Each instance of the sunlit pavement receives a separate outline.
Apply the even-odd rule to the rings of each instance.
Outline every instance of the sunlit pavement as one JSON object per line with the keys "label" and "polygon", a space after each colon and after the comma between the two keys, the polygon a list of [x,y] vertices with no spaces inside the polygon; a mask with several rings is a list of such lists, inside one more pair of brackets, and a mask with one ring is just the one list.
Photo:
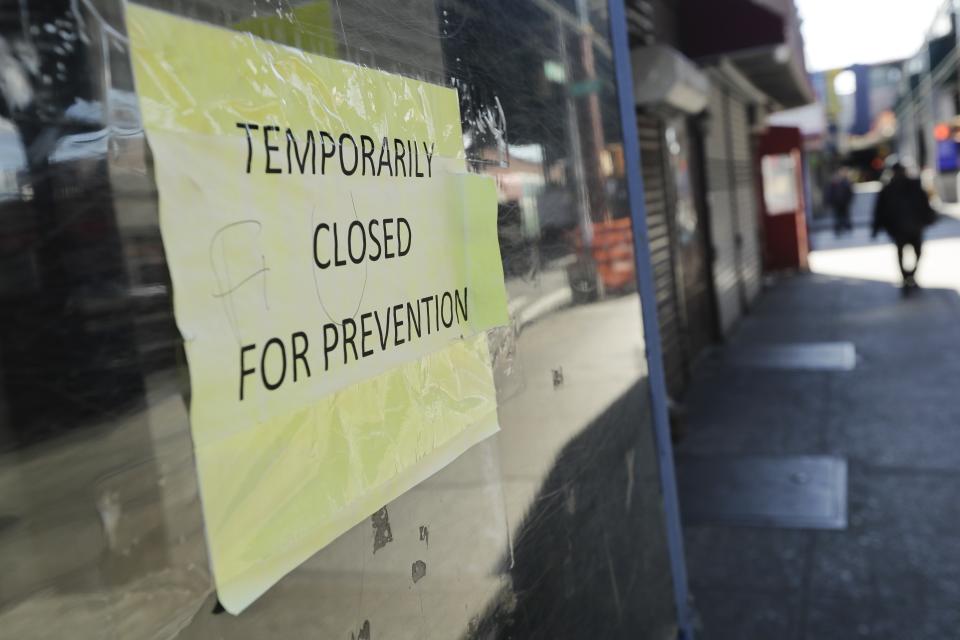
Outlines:
{"label": "sunlit pavement", "polygon": [[[687,456],[833,454],[849,459],[849,522],[846,530],[830,531],[702,525],[686,527],[686,545],[693,596],[702,627],[699,637],[707,640],[769,638],[824,640],[858,637],[904,640],[960,637],[960,353],[960,220],[949,215],[930,230],[917,278],[923,288],[905,295],[900,289],[894,249],[885,238],[871,240],[865,227],[837,240],[824,231],[815,235],[810,274],[775,279],[727,344],[703,364],[689,395],[687,436],[677,448],[679,473]],[[797,371],[736,368],[727,356],[751,345],[849,340],[857,347],[857,365],[853,371]]]}

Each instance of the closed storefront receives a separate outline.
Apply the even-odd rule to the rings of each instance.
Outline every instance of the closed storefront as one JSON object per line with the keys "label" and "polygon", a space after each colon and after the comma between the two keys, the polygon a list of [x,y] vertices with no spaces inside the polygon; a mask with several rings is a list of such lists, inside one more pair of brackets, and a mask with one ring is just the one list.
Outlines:
{"label": "closed storefront", "polygon": [[641,0],[633,3],[635,21],[630,25],[633,45],[633,68],[636,79],[638,112],[637,121],[642,157],[649,240],[664,363],[669,393],[676,399],[682,395],[698,357],[713,339],[715,332],[705,215],[701,180],[704,173],[699,153],[699,131],[695,123],[706,102],[707,82],[692,63],[677,50],[677,3]]}
{"label": "closed storefront", "polygon": [[[648,104],[638,105],[637,122],[641,156],[652,271],[656,292],[656,301],[665,373],[669,392],[675,396],[682,392],[688,375],[675,261],[674,220],[666,146],[663,104],[656,100],[650,100]],[[668,46],[676,41],[675,8],[672,3],[658,0],[638,0],[630,3],[631,20],[629,24],[631,43],[634,51],[646,51],[655,46]],[[645,84],[642,77],[636,80],[641,89]],[[638,71],[635,61],[634,74]]]}
{"label": "closed storefront", "polygon": [[[739,0],[721,4],[709,0],[680,0],[678,13],[681,30],[681,47],[685,54],[697,62],[710,79],[709,103],[703,125],[705,132],[704,156],[713,284],[720,329],[726,336],[752,304],[762,288],[762,233],[758,211],[758,174],[754,148],[754,138],[761,130],[767,113],[812,102],[813,95],[804,67],[799,21],[793,4],[780,0],[757,2]],[[738,30],[716,29],[717,24],[744,24],[752,27]]]}
{"label": "closed storefront", "polygon": [[711,273],[709,221],[706,215],[705,188],[706,171],[703,160],[702,113],[695,116],[678,115],[670,119],[665,130],[666,145],[669,161],[670,187],[674,216],[675,272],[678,283],[678,293],[688,369],[694,368],[699,358],[718,336],[718,330]]}
{"label": "closed storefront", "polygon": [[651,259],[657,294],[657,305],[668,387],[672,396],[679,397],[688,381],[697,358],[715,339],[716,329],[709,258],[708,223],[704,214],[702,180],[704,171],[699,160],[698,130],[696,120],[677,110],[660,115],[639,114],[637,121],[642,155]]}
{"label": "closed storefront", "polygon": [[[679,400],[697,362],[711,344],[729,332],[759,294],[762,286],[762,249],[753,140],[762,115],[783,105],[802,105],[810,94],[797,49],[796,17],[789,5],[761,5],[743,0],[724,6],[704,0],[634,0],[628,4],[633,68],[637,90],[637,120],[642,154],[650,248],[668,392]],[[713,25],[728,22],[733,14],[745,21],[763,21],[769,30],[738,34],[715,29]],[[792,51],[788,64],[782,68],[775,46],[782,40]]]}
{"label": "closed storefront", "polygon": [[[673,640],[685,624],[686,598],[665,420],[654,421],[659,361],[648,364],[637,268],[633,237],[643,209],[630,199],[614,62],[630,63],[612,45],[606,3],[321,0],[297,3],[154,0],[146,7],[109,0],[26,2],[0,16],[5,75],[0,143],[8,162],[0,216],[0,635],[13,637],[140,638],[642,638]],[[639,116],[657,297],[672,380],[678,379],[678,288],[671,245],[680,193],[666,179],[676,173],[663,121]],[[440,287],[461,277],[455,296]]]}
{"label": "closed storefront", "polygon": [[728,118],[729,100],[719,87],[714,86],[711,90],[707,144],[708,199],[711,222],[711,240],[714,252],[713,268],[714,280],[720,323],[724,331],[728,330],[742,313],[746,301],[740,278],[738,243],[739,228],[731,179],[731,146],[728,133],[723,125]]}
{"label": "closed storefront", "polygon": [[760,292],[762,269],[761,235],[759,226],[760,219],[757,208],[758,193],[753,156],[754,141],[750,114],[757,109],[757,105],[748,103],[749,98],[739,97],[732,93],[730,99],[729,126],[732,149],[731,157],[735,206],[738,218],[737,226],[740,234],[740,261],[741,277],[748,306],[752,303]]}
{"label": "closed storefront", "polygon": [[676,394],[682,390],[687,378],[686,362],[680,302],[678,298],[678,288],[675,251],[674,214],[665,149],[666,144],[664,126],[658,117],[640,113],[638,117],[638,129],[640,140],[651,260],[656,291],[656,301],[667,382],[671,393]]}
{"label": "closed storefront", "polygon": [[762,270],[759,223],[756,205],[756,185],[752,161],[750,120],[751,98],[742,87],[745,81],[735,70],[728,69],[710,71],[712,83],[706,151],[711,234],[714,251],[713,273],[720,323],[723,331],[727,333],[744,313],[760,291]]}
{"label": "closed storefront", "polygon": [[691,628],[668,416],[669,399],[681,397],[704,351],[744,313],[761,289],[760,252],[751,140],[755,104],[771,105],[770,87],[757,88],[717,55],[729,41],[698,52],[707,0],[513,1],[229,0],[26,0],[0,18],[0,457],[0,636],[95,638],[618,638],[683,639]]}

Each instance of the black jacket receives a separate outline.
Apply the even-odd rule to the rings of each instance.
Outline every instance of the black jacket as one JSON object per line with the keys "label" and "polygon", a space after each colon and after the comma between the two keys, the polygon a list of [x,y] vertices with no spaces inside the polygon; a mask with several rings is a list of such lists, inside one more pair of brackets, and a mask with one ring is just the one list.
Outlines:
{"label": "black jacket", "polygon": [[896,176],[881,189],[874,208],[873,231],[874,235],[881,229],[886,231],[892,238],[908,240],[921,236],[924,227],[932,223],[936,215],[919,180],[903,176]]}
{"label": "black jacket", "polygon": [[834,178],[828,185],[827,194],[827,202],[836,210],[847,210],[850,206],[853,196],[852,186],[846,178]]}

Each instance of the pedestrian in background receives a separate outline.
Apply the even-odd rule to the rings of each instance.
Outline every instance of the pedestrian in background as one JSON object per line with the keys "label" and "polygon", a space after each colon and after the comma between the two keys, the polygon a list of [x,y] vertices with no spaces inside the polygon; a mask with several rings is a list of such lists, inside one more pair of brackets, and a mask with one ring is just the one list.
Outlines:
{"label": "pedestrian in background", "polygon": [[835,234],[839,236],[845,231],[852,231],[852,225],[850,217],[850,208],[853,196],[852,186],[848,176],[848,170],[844,167],[840,167],[834,174],[828,186],[827,193],[827,201],[833,211],[834,217],[834,226]]}
{"label": "pedestrian in background", "polygon": [[[891,178],[878,194],[874,211],[872,234],[875,238],[881,229],[886,231],[896,245],[899,265],[905,289],[916,287],[915,275],[921,255],[924,228],[934,222],[936,214],[929,201],[929,196],[924,190],[919,179],[909,177],[903,164],[898,162],[893,165]],[[912,247],[914,255],[913,266],[909,270],[904,264],[904,250],[907,245]]]}

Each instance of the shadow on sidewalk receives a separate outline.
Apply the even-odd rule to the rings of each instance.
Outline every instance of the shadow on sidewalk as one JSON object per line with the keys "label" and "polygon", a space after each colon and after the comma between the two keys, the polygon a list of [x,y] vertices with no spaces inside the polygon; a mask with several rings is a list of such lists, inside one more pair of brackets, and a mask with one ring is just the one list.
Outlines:
{"label": "shadow on sidewalk", "polygon": [[628,390],[561,449],[515,533],[512,553],[503,558],[501,570],[510,575],[510,584],[475,622],[466,637],[472,640],[636,637],[663,640],[676,636],[674,607],[655,450],[649,419],[649,391],[644,378]]}
{"label": "shadow on sidewalk", "polygon": [[[905,297],[897,286],[882,282],[809,274],[786,278],[766,292],[726,346],[707,360],[696,376],[688,397],[688,436],[677,447],[678,476],[683,477],[688,461],[743,456],[786,459],[809,455],[833,455],[848,461],[848,527],[837,532],[785,527],[747,527],[711,522],[684,523],[691,588],[706,640],[777,638],[829,640],[854,636],[896,640],[955,637],[960,624],[960,509],[955,496],[960,492],[960,402],[957,397],[960,363],[955,346],[960,343],[960,296],[954,288],[921,289]],[[856,367],[849,371],[738,366],[737,352],[763,345],[852,342],[856,350]]]}

